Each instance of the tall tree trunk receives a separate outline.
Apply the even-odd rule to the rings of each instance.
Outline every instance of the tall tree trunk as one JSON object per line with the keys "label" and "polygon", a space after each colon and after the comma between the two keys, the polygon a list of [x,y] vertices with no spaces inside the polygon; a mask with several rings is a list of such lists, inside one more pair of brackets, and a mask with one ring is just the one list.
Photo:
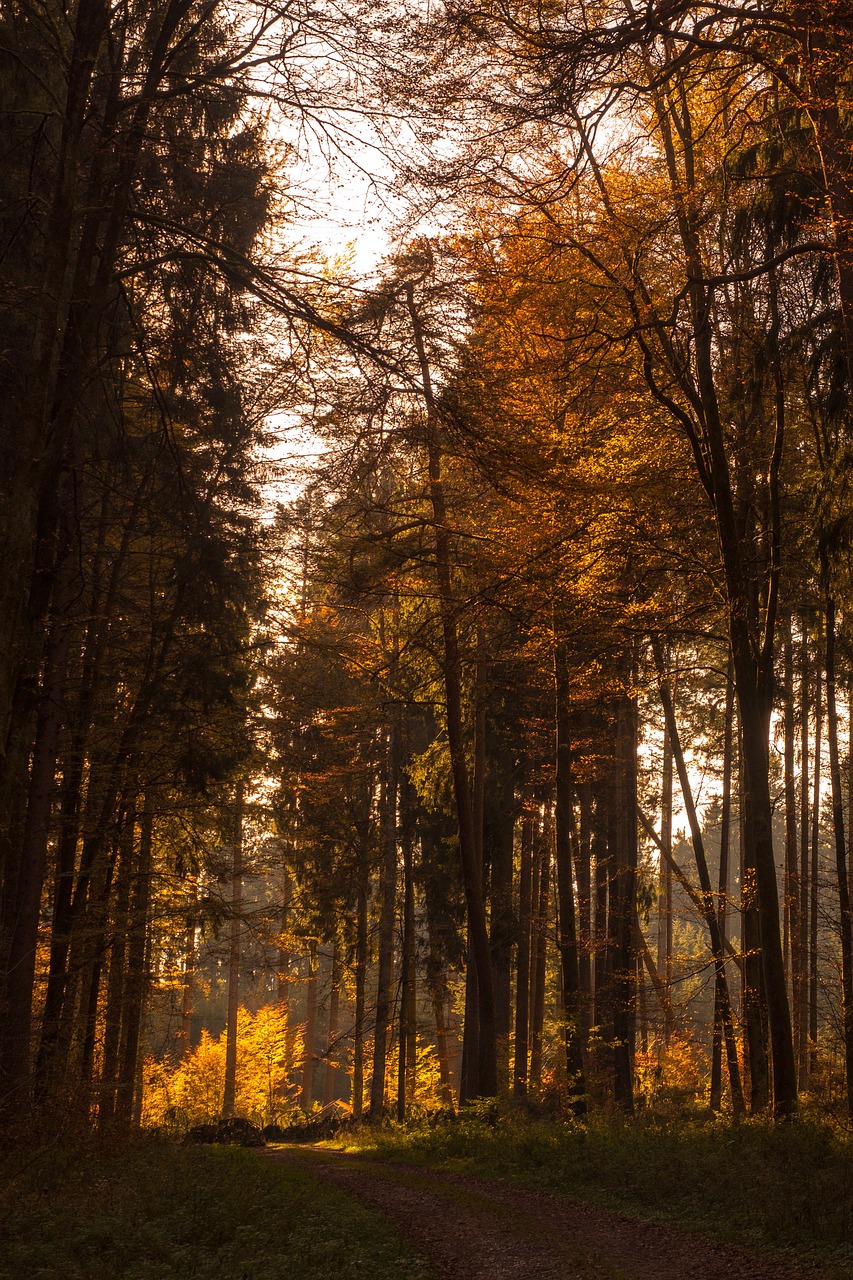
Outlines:
{"label": "tall tree trunk", "polygon": [[[479,986],[471,930],[469,920],[468,933],[460,1093],[460,1103],[468,1102],[479,1096],[480,1056],[480,1031]],[[474,753],[472,781],[472,805],[474,828],[474,850],[482,884],[485,874],[484,847],[487,720],[483,661],[477,661],[475,679]]]}
{"label": "tall tree trunk", "polygon": [[181,1024],[180,1037],[182,1057],[187,1057],[193,1044],[191,1035],[194,999],[194,981],[196,950],[196,939],[198,903],[198,881],[194,876],[190,909],[186,919],[186,928],[184,950],[184,963],[182,981]]}
{"label": "tall tree trunk", "polygon": [[744,955],[742,1009],[749,1069],[750,1097],[750,1108],[754,1115],[763,1112],[770,1103],[770,1064],[768,1058],[766,1004],[764,973],[761,963],[761,921],[758,905],[758,894],[753,841],[751,830],[751,808],[749,794],[743,794],[743,848],[741,890],[741,905]]}
{"label": "tall tree trunk", "polygon": [[[727,928],[727,912],[729,888],[729,867],[732,785],[734,698],[733,674],[730,659],[727,675],[723,755],[723,787],[721,816],[717,911],[721,943],[725,947]],[[715,1113],[721,1109],[722,1095],[722,1054],[725,1035],[722,1003],[717,985],[715,980],[714,1021],[710,1099],[710,1110]]]}
{"label": "tall tree trunk", "polygon": [[131,900],[126,978],[122,1024],[121,1072],[116,1099],[116,1120],[120,1125],[139,1124],[142,1100],[142,1088],[140,1044],[147,989],[149,985],[151,938],[148,923],[151,897],[154,818],[151,791],[146,789],[141,818],[139,848]]}
{"label": "tall tree trunk", "polygon": [[810,662],[808,626],[804,614],[801,619],[800,724],[800,861],[799,884],[800,891],[799,916],[801,927],[801,961],[799,978],[798,1009],[795,1025],[799,1087],[804,1090],[808,1088],[809,1059],[809,897],[810,879],[809,856],[809,811],[810,792],[809,771],[810,743],[810,681],[809,670]]}
{"label": "tall tree trunk", "polygon": [[665,678],[660,645],[655,639],[653,645],[662,701],[684,805],[687,814],[700,886],[703,915],[708,929],[715,970],[715,995],[719,1002],[722,1027],[726,1048],[733,1112],[738,1116],[745,1110],[734,1030],[734,1022],[726,969],[722,930],[709,874],[701,829],[696,811],[671,697]]}
{"label": "tall tree trunk", "polygon": [[[555,789],[555,853],[559,906],[559,943],[565,1011],[565,1057],[570,1110],[577,1115],[585,1115],[587,1107],[582,1035],[582,1007],[573,878],[572,842],[574,823],[572,798],[571,747],[569,724],[569,672],[564,648],[555,637],[554,652],[555,680],[555,746],[556,766]],[[631,927],[636,896],[631,899]]]}
{"label": "tall tree trunk", "polygon": [[353,1118],[358,1121],[362,1118],[364,1103],[364,1043],[365,1001],[368,943],[368,879],[367,862],[363,860],[358,876],[356,920],[355,993],[355,1018],[353,1052],[352,1100]]}
{"label": "tall tree trunk", "polygon": [[[667,987],[671,992],[672,972],[673,907],[671,858],[672,850],[673,766],[672,747],[668,729],[665,724],[663,748],[661,814],[661,843],[662,847],[659,870],[657,968]],[[664,1040],[666,1044],[669,1040],[669,1030],[665,1029]]]}
{"label": "tall tree trunk", "polygon": [[593,843],[595,858],[595,906],[594,981],[594,1024],[599,1026],[606,1020],[609,1003],[607,989],[607,923],[610,874],[610,851],[606,833],[603,829],[602,799],[600,796],[596,805],[596,819],[593,829]]}
{"label": "tall tree trunk", "polygon": [[30,1103],[33,996],[41,901],[47,863],[49,827],[65,695],[65,686],[72,629],[71,613],[79,587],[77,571],[78,552],[76,539],[65,553],[59,576],[54,622],[46,650],[30,770],[28,799],[19,855],[20,872],[14,885],[4,878],[4,916],[10,906],[11,928],[5,955],[5,988],[2,1045],[0,1052],[0,1094],[3,1110],[27,1111]]}
{"label": "tall tree trunk", "polygon": [[415,924],[411,809],[411,797],[407,795],[408,788],[404,784],[403,793],[405,804],[402,845],[403,849],[404,895],[400,990],[400,1023],[397,1092],[397,1116],[400,1121],[406,1121],[407,1101],[413,1100],[416,1059],[417,1025],[416,1021]]}
{"label": "tall tree trunk", "polygon": [[395,715],[389,731],[385,777],[381,792],[383,854],[381,888],[377,988],[373,1060],[370,1097],[370,1115],[373,1120],[381,1118],[385,1105],[389,1023],[391,1014],[391,1001],[394,949],[394,930],[397,883],[397,855],[400,728]]}
{"label": "tall tree trunk", "polygon": [[323,1093],[323,1107],[330,1106],[336,1095],[336,1083],[337,1069],[336,1065],[340,999],[341,966],[340,945],[336,936],[333,942],[331,965],[328,1020],[327,1045]]}
{"label": "tall tree trunk", "polygon": [[853,903],[853,673],[848,667],[847,678],[848,683],[847,722],[847,856],[848,878],[848,893]]}
{"label": "tall tree trunk", "polygon": [[[781,560],[781,516],[779,494],[779,472],[785,437],[785,396],[777,387],[773,449],[767,470],[769,523],[766,532],[768,552],[762,571],[763,616],[759,617],[750,547],[753,540],[743,538],[736,507],[727,438],[717,390],[714,330],[710,292],[704,282],[705,272],[697,201],[693,197],[693,141],[688,120],[680,120],[665,92],[655,90],[655,107],[677,212],[677,223],[687,269],[695,394],[701,404],[700,421],[690,427],[699,474],[709,498],[716,527],[726,591],[729,638],[740,717],[745,805],[748,810],[747,830],[760,930],[760,955],[767,1009],[772,1062],[774,1115],[782,1120],[797,1110],[797,1083],[790,1012],[784,968],[773,835],[773,809],[770,791],[768,742],[774,683],[774,655]],[[685,156],[685,171],[679,165],[675,137]]]}
{"label": "tall tree trunk", "polygon": [[536,877],[538,893],[536,899],[536,914],[534,920],[533,940],[531,949],[534,957],[531,1014],[529,1087],[535,1094],[541,1087],[543,1037],[547,959],[547,943],[550,897],[551,867],[551,852],[546,823],[542,823],[544,830],[540,831],[538,845],[535,850],[537,872]]}
{"label": "tall tree trunk", "polygon": [[300,1107],[307,1116],[313,1108],[314,1073],[317,1033],[318,978],[319,958],[316,939],[310,939],[308,955],[309,971],[306,986],[306,1015],[302,1073],[300,1096]]}
{"label": "tall tree trunk", "polygon": [[786,618],[784,647],[785,697],[783,713],[784,735],[785,802],[785,898],[790,946],[790,970],[795,1051],[795,1056],[798,1060],[800,1012],[802,1000],[803,972],[802,923],[800,908],[801,902],[797,821],[797,794],[795,768],[796,742],[796,729],[793,639],[791,617]]}
{"label": "tall tree trunk", "polygon": [[817,651],[814,723],[814,771],[811,822],[809,929],[809,1016],[808,1021],[809,1037],[809,1076],[813,1076],[817,1066],[818,1008],[818,929],[819,907],[819,857],[821,800],[823,691],[822,686],[823,658],[823,642],[820,636]]}
{"label": "tall tree trunk", "polygon": [[515,1097],[522,1098],[527,1094],[530,1010],[533,866],[533,819],[530,796],[526,791],[521,829],[519,907],[519,930],[516,973],[516,998],[515,1045],[513,1080],[513,1092]]}
{"label": "tall tree trunk", "polygon": [[443,1106],[452,1108],[453,1102],[449,1056],[446,1011],[447,989],[446,975],[436,941],[428,895],[426,916],[428,944],[427,986],[432,1006],[436,1032],[436,1047],[439,1064],[441,1098]]}
{"label": "tall tree trunk", "polygon": [[460,1081],[460,1104],[470,1102],[479,1095],[479,1030],[478,985],[472,946],[469,938],[466,954],[465,992]]}
{"label": "tall tree trunk", "polygon": [[277,982],[276,989],[278,1003],[287,1018],[289,1015],[289,987],[291,956],[290,948],[285,942],[290,925],[290,916],[292,887],[290,875],[287,867],[283,865],[281,878],[282,900],[280,923],[282,940],[278,950]]}
{"label": "tall tree trunk", "polygon": [[828,577],[828,567],[825,560],[822,567],[825,584],[825,657],[827,720],[833,824],[840,917],[839,922],[840,930],[842,973],[842,1008],[848,1114],[853,1118],[853,933],[851,929],[850,902],[846,859],[841,772],[838,741],[838,719],[836,699],[835,640],[835,604],[826,584]]}
{"label": "tall tree trunk", "polygon": [[228,975],[225,1073],[222,1112],[223,1119],[234,1117],[236,1098],[237,1044],[240,974],[242,918],[243,834],[244,784],[242,779],[237,782],[234,803],[234,827],[231,878],[232,882]]}
{"label": "tall tree trunk", "polygon": [[579,832],[576,874],[577,878],[579,969],[581,1001],[581,1033],[584,1046],[588,1044],[592,1015],[592,923],[591,790],[589,782],[585,781],[578,786],[579,816]]}
{"label": "tall tree trunk", "polygon": [[615,852],[611,918],[614,949],[613,982],[614,1050],[614,1101],[630,1114],[634,1108],[634,1064],[636,1021],[635,992],[636,960],[634,948],[634,919],[636,911],[637,831],[637,797],[636,772],[637,728],[635,699],[626,694],[620,697],[617,714],[615,800]]}
{"label": "tall tree trunk", "polygon": [[109,963],[104,1021],[103,1047],[98,1119],[100,1128],[108,1128],[115,1118],[116,1093],[118,1087],[127,953],[129,938],[131,881],[135,871],[134,842],[136,823],[135,805],[132,801],[129,811],[125,813],[119,840],[118,872],[115,878],[115,899],[112,911],[112,924],[109,948]]}
{"label": "tall tree trunk", "polygon": [[431,373],[424,343],[421,321],[414,299],[414,286],[410,281],[405,287],[427,411],[427,443],[430,496],[433,510],[437,579],[444,645],[443,671],[445,684],[447,733],[457,814],[460,851],[471,947],[476,972],[479,1020],[478,1067],[478,1092],[484,1096],[494,1096],[497,1090],[497,1047],[494,988],[482,883],[482,867],[478,861],[472,795],[466,758],[462,711],[461,666],[452,582],[451,541],[441,469],[439,438],[440,419],[432,388]]}
{"label": "tall tree trunk", "polygon": [[487,785],[487,804],[488,820],[485,826],[485,836],[488,854],[483,860],[490,865],[490,943],[494,974],[496,1025],[500,1091],[505,1094],[509,1086],[509,1045],[511,1025],[511,985],[512,953],[515,931],[512,895],[513,889],[513,851],[515,818],[512,761],[507,759],[506,748],[500,742],[492,740]]}

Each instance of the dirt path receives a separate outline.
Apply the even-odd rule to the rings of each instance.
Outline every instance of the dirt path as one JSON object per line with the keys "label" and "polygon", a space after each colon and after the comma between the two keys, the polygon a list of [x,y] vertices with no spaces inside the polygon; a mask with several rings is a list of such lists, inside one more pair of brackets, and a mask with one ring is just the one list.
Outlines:
{"label": "dirt path", "polygon": [[607,1280],[830,1280],[830,1272],[778,1261],[660,1226],[622,1218],[616,1214],[572,1203],[559,1196],[479,1179],[472,1176],[378,1161],[327,1150],[304,1147],[267,1151],[262,1158],[297,1164],[315,1176],[359,1198],[366,1206],[385,1215],[429,1262],[436,1280]]}

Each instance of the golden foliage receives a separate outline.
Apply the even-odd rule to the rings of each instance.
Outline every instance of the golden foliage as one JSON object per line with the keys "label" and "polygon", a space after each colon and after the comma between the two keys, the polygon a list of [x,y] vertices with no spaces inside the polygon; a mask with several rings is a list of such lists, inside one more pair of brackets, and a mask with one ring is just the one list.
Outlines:
{"label": "golden foliage", "polygon": [[[279,1006],[264,1006],[254,1015],[244,1008],[239,1009],[237,1043],[236,1112],[259,1126],[280,1121],[293,1110],[296,1090],[290,1079],[293,1066],[301,1062],[303,1047],[302,1028],[289,1025],[284,1011]],[[147,1059],[144,1066],[144,1125],[181,1129],[216,1120],[221,1114],[225,1074],[226,1032],[215,1039],[204,1030],[199,1043],[177,1064]]]}

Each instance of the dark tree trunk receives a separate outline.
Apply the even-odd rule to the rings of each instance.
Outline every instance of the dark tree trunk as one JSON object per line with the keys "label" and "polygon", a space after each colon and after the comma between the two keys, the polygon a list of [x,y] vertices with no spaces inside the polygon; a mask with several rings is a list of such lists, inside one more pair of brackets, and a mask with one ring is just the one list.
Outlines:
{"label": "dark tree trunk", "polygon": [[809,1076],[813,1076],[817,1066],[818,1008],[818,930],[819,908],[819,858],[820,832],[823,693],[822,685],[823,659],[822,637],[818,643],[818,652],[816,666],[814,752],[814,771],[811,822],[809,929],[809,1001],[808,1018]]}
{"label": "dark tree trunk", "polygon": [[529,795],[525,795],[521,829],[519,906],[519,928],[516,975],[516,1008],[513,1083],[513,1095],[521,1099],[527,1095],[530,1009],[533,872],[533,817]]}
{"label": "dark tree trunk", "polygon": [[448,742],[457,815],[460,852],[471,948],[476,974],[479,1030],[478,1043],[478,1094],[493,1097],[497,1091],[497,1043],[494,987],[482,884],[482,865],[478,859],[474,812],[466,757],[463,727],[461,666],[452,581],[451,542],[441,470],[441,455],[438,436],[440,420],[432,389],[431,374],[424,344],[421,322],[414,299],[414,286],[410,283],[405,287],[420,370],[428,421],[429,488],[433,512],[437,579],[444,645],[444,674]]}
{"label": "dark tree trunk", "polygon": [[606,826],[603,788],[598,785],[592,825],[591,841],[594,860],[594,896],[595,906],[593,956],[593,977],[594,981],[592,1023],[600,1028],[609,1015],[609,997],[607,989],[607,926],[610,873],[610,850]]}
{"label": "dark tree trunk", "polygon": [[634,1112],[634,1066],[636,1023],[635,993],[636,959],[634,948],[634,920],[636,912],[637,826],[636,752],[637,746],[636,702],[632,697],[625,695],[620,698],[617,712],[615,796],[616,800],[614,873],[611,897],[611,934],[614,950],[613,976],[614,1072],[614,1101],[625,1110]]}
{"label": "dark tree trunk", "polygon": [[400,772],[400,727],[395,715],[389,729],[385,777],[381,793],[383,858],[382,862],[381,895],[378,952],[377,997],[374,1033],[374,1046],[370,1101],[370,1115],[372,1119],[381,1118],[385,1105],[387,1060],[394,960],[394,927],[396,906],[398,839],[398,807]]}
{"label": "dark tree trunk", "polygon": [[[729,888],[729,868],[732,785],[734,701],[734,689],[730,661],[727,678],[723,758],[723,787],[721,817],[717,912],[721,942],[725,948],[727,928],[727,912]],[[722,1066],[723,1044],[725,1036],[723,1003],[718,985],[715,980],[714,1020],[710,1098],[710,1110],[715,1113],[721,1109],[722,1095]],[[733,1036],[733,1026],[728,1030]]]}
{"label": "dark tree trunk", "polygon": [[110,942],[103,1044],[103,1059],[98,1110],[99,1127],[108,1128],[115,1118],[116,1095],[120,1072],[120,1053],[130,919],[130,894],[132,877],[136,870],[134,843],[136,820],[135,807],[131,808],[124,816],[119,842],[118,871],[115,880],[115,889]]}
{"label": "dark tree trunk", "polygon": [[513,884],[513,844],[515,820],[512,761],[506,758],[506,750],[501,743],[492,739],[486,789],[485,858],[490,868],[489,896],[490,902],[490,946],[493,963],[499,1080],[501,1092],[507,1092],[509,1083],[509,1047],[511,1024],[511,987],[512,951],[515,938],[515,923],[512,898]]}
{"label": "dark tree trunk", "polygon": [[151,896],[153,835],[154,821],[151,792],[146,791],[140,826],[139,850],[131,900],[126,977],[120,1054],[121,1072],[116,1097],[116,1121],[123,1125],[138,1124],[141,1111],[141,1063],[140,1044],[146,996],[149,984],[149,957],[151,944],[148,924]]}
{"label": "dark tree trunk", "polygon": [[785,684],[784,724],[785,806],[786,833],[785,850],[785,895],[790,947],[790,970],[795,1051],[799,1074],[799,1046],[803,989],[803,920],[801,912],[801,895],[797,817],[797,793],[795,767],[796,747],[796,721],[793,640],[791,618],[786,619],[784,657]]}
{"label": "dark tree trunk", "polygon": [[578,788],[579,814],[579,832],[576,874],[577,878],[579,970],[581,1001],[581,1027],[582,1043],[587,1046],[592,1016],[592,919],[591,794],[589,782],[582,782]]}
{"label": "dark tree trunk", "polygon": [[655,640],[653,644],[663,706],[677,772],[689,825],[700,886],[703,915],[708,929],[715,970],[715,998],[719,1002],[721,1023],[726,1047],[733,1112],[738,1116],[745,1110],[735,1038],[733,1015],[725,963],[725,953],[719,915],[719,903],[715,901],[705,854],[703,837],[695,807],[671,697],[664,674],[660,644]]}
{"label": "dark tree trunk", "polygon": [[417,1035],[416,1002],[416,934],[412,840],[413,797],[409,793],[409,785],[404,780],[402,790],[404,805],[403,836],[402,840],[404,881],[403,928],[400,987],[400,1024],[397,1093],[397,1116],[401,1122],[406,1119],[407,1105],[414,1097]]}
{"label": "dark tree trunk", "polygon": [[763,968],[761,962],[761,925],[758,903],[757,879],[754,857],[754,843],[751,830],[751,808],[749,796],[747,792],[743,796],[743,848],[741,890],[741,904],[744,959],[742,970],[743,978],[742,1013],[749,1070],[750,1108],[754,1115],[765,1111],[770,1101],[770,1064],[768,1060],[766,1003]]}
{"label": "dark tree trunk", "polygon": [[536,1093],[541,1087],[543,1035],[545,1003],[547,947],[547,934],[549,914],[551,870],[551,855],[550,844],[545,831],[540,831],[538,845],[535,849],[537,891],[532,946],[531,950],[534,957],[531,1014],[529,1088]]}
{"label": "dark tree trunk", "polygon": [[355,1017],[353,1055],[352,1102],[354,1119],[358,1120],[362,1118],[364,1103],[364,1044],[365,996],[368,944],[368,877],[367,864],[365,859],[359,870],[356,919],[355,994]]}
{"label": "dark tree trunk", "polygon": [[0,1093],[3,1109],[12,1108],[19,1114],[30,1106],[33,994],[41,901],[47,863],[49,826],[54,789],[72,626],[70,615],[79,586],[76,573],[77,541],[65,554],[58,585],[54,622],[46,651],[30,771],[28,799],[18,862],[20,870],[15,883],[4,882],[4,916],[8,910],[12,920],[6,956],[5,1010],[0,1061]]}
{"label": "dark tree trunk", "polygon": [[309,971],[306,986],[306,1016],[302,1074],[300,1094],[300,1107],[305,1114],[310,1114],[313,1105],[314,1077],[317,1031],[317,995],[319,958],[316,940],[312,939],[309,945]]}
{"label": "dark tree trunk", "polygon": [[[565,651],[555,639],[555,746],[556,766],[555,789],[555,854],[559,907],[559,943],[565,1011],[565,1056],[569,1105],[575,1115],[585,1114],[587,1107],[582,1034],[582,1002],[574,893],[572,848],[574,829],[571,764],[571,745],[569,725],[569,675]],[[628,926],[632,930],[636,898],[631,899],[632,915]]]}
{"label": "dark tree trunk", "polygon": [[800,824],[799,917],[801,925],[799,991],[794,993],[797,1010],[795,1025],[799,1088],[808,1089],[809,1057],[808,1051],[809,1033],[809,893],[810,879],[809,856],[809,821],[810,693],[808,629],[805,616],[801,616],[800,724]]}
{"label": "dark tree trunk", "polygon": [[[842,1008],[848,1114],[853,1118],[853,935],[851,931],[850,903],[846,859],[841,772],[838,742],[838,719],[836,701],[835,637],[835,603],[827,589],[825,595],[825,654],[827,721],[831,784],[833,826],[840,919],[839,918],[842,970]],[[825,580],[828,570],[825,562],[822,567]]]}
{"label": "dark tree trunk", "polygon": [[240,779],[236,786],[234,805],[234,826],[231,877],[232,884],[228,974],[225,1073],[222,1112],[223,1119],[234,1117],[236,1097],[237,1042],[240,977],[242,921],[243,834],[244,783]]}
{"label": "dark tree trunk", "polygon": [[336,1066],[340,1000],[341,964],[340,945],[336,937],[333,942],[331,965],[328,1019],[327,1044],[323,1092],[323,1106],[328,1106],[336,1097],[336,1084],[337,1070]]}

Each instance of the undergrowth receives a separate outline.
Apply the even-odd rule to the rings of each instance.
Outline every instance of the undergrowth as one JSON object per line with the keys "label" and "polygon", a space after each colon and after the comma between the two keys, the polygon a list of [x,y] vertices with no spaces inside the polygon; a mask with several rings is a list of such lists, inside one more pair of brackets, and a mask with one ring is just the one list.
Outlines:
{"label": "undergrowth", "polygon": [[754,1119],[737,1125],[707,1118],[596,1115],[587,1123],[533,1120],[514,1114],[474,1111],[431,1125],[354,1131],[344,1140],[348,1149],[385,1158],[443,1167],[562,1193],[577,1200],[755,1248],[787,1250],[809,1260],[832,1264],[834,1274],[853,1276],[853,1141],[827,1123],[803,1119],[782,1126]]}
{"label": "undergrowth", "polygon": [[144,1142],[110,1152],[69,1147],[7,1161],[0,1169],[0,1280],[187,1280],[327,1280],[328,1275],[413,1279],[425,1275],[424,1267],[386,1225],[353,1200],[302,1173],[252,1153],[232,1148],[185,1149],[161,1143]]}

